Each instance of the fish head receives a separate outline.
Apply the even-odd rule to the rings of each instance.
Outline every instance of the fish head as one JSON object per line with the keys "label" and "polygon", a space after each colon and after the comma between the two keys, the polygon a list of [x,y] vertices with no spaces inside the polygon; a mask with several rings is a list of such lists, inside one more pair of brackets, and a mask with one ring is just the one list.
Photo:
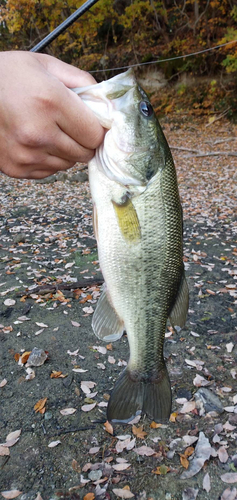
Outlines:
{"label": "fish head", "polygon": [[104,141],[96,153],[96,160],[100,169],[111,179],[127,186],[139,186],[144,190],[150,181],[164,164],[164,152],[161,129],[152,106],[147,95],[137,82],[133,70],[129,70],[110,79],[77,92],[85,103],[94,111],[100,122],[107,130]]}

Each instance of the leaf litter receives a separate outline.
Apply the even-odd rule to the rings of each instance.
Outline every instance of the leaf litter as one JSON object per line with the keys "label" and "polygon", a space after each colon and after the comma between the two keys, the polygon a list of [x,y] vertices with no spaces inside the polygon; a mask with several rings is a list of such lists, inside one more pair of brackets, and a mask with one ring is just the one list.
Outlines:
{"label": "leaf litter", "polygon": [[[225,156],[184,158],[186,152],[176,149],[172,151],[175,158],[184,213],[184,260],[190,291],[190,309],[186,327],[178,334],[167,327],[165,352],[173,390],[173,406],[171,419],[166,425],[153,423],[143,417],[125,427],[106,423],[106,406],[111,388],[128,361],[126,336],[115,344],[98,345],[91,330],[91,316],[100,294],[100,288],[96,283],[101,277],[92,229],[91,205],[88,183],[78,184],[70,180],[76,169],[69,173],[66,180],[47,184],[1,177],[1,199],[4,209],[1,228],[0,266],[2,302],[0,332],[3,347],[0,389],[4,402],[4,425],[10,434],[10,421],[23,430],[15,446],[1,446],[9,455],[1,456],[4,474],[0,480],[2,492],[18,491],[31,494],[32,498],[51,498],[55,490],[58,497],[80,491],[80,496],[131,498],[145,490],[144,498],[154,497],[158,483],[161,496],[176,500],[197,498],[204,500],[206,495],[223,500],[234,500],[236,496],[237,470],[236,443],[236,356],[237,254],[234,182],[236,171],[235,158]],[[208,151],[215,150],[216,139],[236,135],[236,127],[225,120],[209,127],[207,144],[205,127],[201,120],[192,125],[189,121],[164,119],[163,127],[170,144]],[[35,377],[30,380],[31,390],[22,375],[22,368],[13,358],[17,354],[31,353],[34,347],[49,352],[47,362],[35,368]],[[26,481],[27,473],[44,469],[42,480]],[[24,243],[15,243],[12,236],[23,231],[26,235]],[[212,408],[212,394],[218,398],[222,413]],[[101,471],[95,480],[88,477],[89,471]],[[42,464],[41,457],[43,447],[48,450]],[[77,463],[77,470],[69,465],[69,459]],[[84,287],[75,287],[82,277],[84,281]],[[70,410],[64,417],[60,416],[61,409]],[[198,390],[210,390],[198,398]],[[51,292],[50,286],[65,287]],[[25,459],[16,468],[22,453]],[[95,384],[91,387],[85,386],[88,381]],[[92,396],[95,402],[85,403]],[[224,150],[232,145],[223,143]]]}

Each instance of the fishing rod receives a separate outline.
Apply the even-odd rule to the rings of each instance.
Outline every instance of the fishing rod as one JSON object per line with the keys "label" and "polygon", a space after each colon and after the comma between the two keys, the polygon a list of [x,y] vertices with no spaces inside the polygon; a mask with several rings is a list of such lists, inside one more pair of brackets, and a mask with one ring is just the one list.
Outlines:
{"label": "fishing rod", "polygon": [[96,3],[99,1],[97,0],[88,0],[72,14],[56,28],[30,50],[30,52],[40,52],[46,47],[62,33],[80,17]]}

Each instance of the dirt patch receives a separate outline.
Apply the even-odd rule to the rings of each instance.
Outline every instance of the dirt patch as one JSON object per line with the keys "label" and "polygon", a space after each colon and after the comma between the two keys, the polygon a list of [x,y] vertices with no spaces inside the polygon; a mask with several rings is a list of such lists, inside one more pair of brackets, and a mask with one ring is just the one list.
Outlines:
{"label": "dirt patch", "polygon": [[[128,359],[127,336],[111,346],[100,345],[91,330],[91,319],[100,291],[96,281],[101,279],[95,239],[92,231],[91,202],[88,184],[71,183],[67,180],[48,184],[14,180],[1,176],[1,215],[0,278],[1,404],[0,432],[2,444],[10,432],[21,429],[19,440],[9,448],[9,455],[1,456],[0,491],[17,489],[23,493],[17,497],[23,500],[35,500],[39,491],[43,499],[82,499],[90,491],[97,498],[115,499],[126,485],[137,499],[220,499],[225,489],[230,488],[233,496],[237,483],[227,484],[220,477],[227,473],[236,474],[231,478],[237,480],[236,346],[237,342],[236,317],[236,301],[237,253],[234,181],[237,159],[230,157],[185,158],[186,151],[173,150],[176,161],[184,213],[184,258],[190,293],[190,309],[186,327],[179,335],[167,329],[165,352],[173,390],[173,421],[156,428],[149,427],[151,423],[145,416],[135,426],[146,433],[139,438],[133,425],[115,427],[112,435],[105,430],[106,406],[110,391]],[[215,147],[233,150],[237,141],[213,144],[229,137],[236,137],[236,130],[227,121],[207,129],[203,123],[173,120],[162,123],[171,146],[210,150]],[[216,453],[205,460],[205,464],[197,474],[182,480],[185,460],[194,461],[197,440],[192,444],[189,457],[183,436],[200,438],[202,431]],[[21,366],[17,360],[24,351],[31,351],[35,346],[48,352],[48,358],[42,366],[34,367],[35,377],[27,381],[26,365]],[[199,390],[197,381],[219,398],[223,413],[213,413],[198,405],[194,395]],[[92,278],[96,283],[91,287],[75,288],[75,282]],[[35,403],[46,397],[45,413],[34,412]],[[84,393],[82,381],[95,382],[95,386]],[[120,451],[121,435],[127,439],[130,446]],[[188,411],[184,410],[182,397],[193,404]],[[207,473],[211,478],[210,492],[203,481]],[[50,378],[53,370],[67,376],[63,378]],[[70,408],[76,411],[63,416],[60,411]],[[84,406],[97,403],[91,411],[83,411]],[[54,441],[60,441],[57,446],[48,447]],[[151,456],[147,456],[147,448],[153,449]],[[225,449],[227,456],[223,457],[220,447]],[[47,285],[55,285],[55,290],[47,289]],[[7,306],[6,299],[16,301]],[[62,288],[71,283],[72,289]],[[140,454],[136,449],[145,446]]]}

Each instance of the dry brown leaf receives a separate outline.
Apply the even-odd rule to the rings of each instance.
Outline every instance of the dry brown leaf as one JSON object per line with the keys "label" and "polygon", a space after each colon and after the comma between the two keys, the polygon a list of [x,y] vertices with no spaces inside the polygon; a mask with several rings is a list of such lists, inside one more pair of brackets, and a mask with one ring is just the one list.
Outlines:
{"label": "dry brown leaf", "polygon": [[186,469],[188,469],[189,465],[189,461],[188,461],[186,456],[184,454],[180,454],[180,462],[182,466]]}
{"label": "dry brown leaf", "polygon": [[106,421],[104,425],[104,429],[110,434],[113,435],[114,433],[113,427],[110,423],[109,421]]}
{"label": "dry brown leaf", "polygon": [[22,492],[18,490],[14,489],[15,490],[2,491],[1,493],[4,498],[9,499],[7,500],[13,499],[17,497],[21,494],[22,494]]}
{"label": "dry brown leaf", "polygon": [[134,435],[138,438],[143,439],[144,439],[146,435],[147,437],[147,432],[143,431],[143,425],[139,427],[136,427],[134,424],[132,427],[132,431]]}
{"label": "dry brown leaf", "polygon": [[72,461],[72,467],[75,472],[80,473],[81,473],[81,468],[77,461],[74,459]]}
{"label": "dry brown leaf", "polygon": [[68,376],[67,374],[63,374],[62,371],[56,371],[54,369],[50,375],[50,378],[64,378]]}
{"label": "dry brown leaf", "polygon": [[193,454],[194,450],[195,449],[191,446],[190,446],[187,448],[186,449],[184,453],[184,456],[187,457],[191,456]]}
{"label": "dry brown leaf", "polygon": [[150,425],[150,428],[155,429],[160,428],[162,425],[163,424],[157,423],[154,421],[152,421]]}
{"label": "dry brown leaf", "polygon": [[95,498],[95,497],[94,493],[87,493],[83,498],[83,500],[94,500]]}
{"label": "dry brown leaf", "polygon": [[170,472],[171,469],[163,464],[163,465],[157,467],[156,469],[152,470],[152,474],[153,473],[157,475],[165,475],[169,472]]}
{"label": "dry brown leaf", "polygon": [[169,421],[171,422],[175,422],[177,417],[178,413],[174,412],[170,415],[170,417]]}
{"label": "dry brown leaf", "polygon": [[0,388],[2,388],[7,384],[7,380],[5,379],[3,379],[0,383]]}
{"label": "dry brown leaf", "polygon": [[106,349],[112,351],[113,349],[113,347],[111,343],[107,345],[106,344]]}
{"label": "dry brown leaf", "polygon": [[18,362],[20,358],[20,354],[19,353],[15,353],[14,358],[16,362]]}
{"label": "dry brown leaf", "polygon": [[34,406],[34,409],[37,414],[37,412],[41,413],[44,413],[45,409],[45,405],[48,398],[46,398],[48,397],[40,399]]}
{"label": "dry brown leaf", "polygon": [[25,364],[28,360],[29,357],[31,353],[31,351],[26,351],[20,356],[20,360],[22,364]]}

